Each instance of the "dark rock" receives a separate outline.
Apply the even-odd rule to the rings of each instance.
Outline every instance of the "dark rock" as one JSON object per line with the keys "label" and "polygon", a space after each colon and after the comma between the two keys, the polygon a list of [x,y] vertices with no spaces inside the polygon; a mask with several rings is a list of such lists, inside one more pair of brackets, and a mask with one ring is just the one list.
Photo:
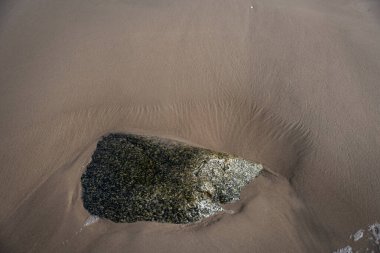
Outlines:
{"label": "dark rock", "polygon": [[183,143],[150,137],[127,134],[110,134],[99,141],[91,161],[81,179],[83,191],[82,195],[84,206],[91,214],[117,222],[154,221],[176,223],[187,223],[194,222],[223,210],[220,204],[227,203],[239,199],[241,189],[260,173],[262,166],[232,155],[190,146]]}

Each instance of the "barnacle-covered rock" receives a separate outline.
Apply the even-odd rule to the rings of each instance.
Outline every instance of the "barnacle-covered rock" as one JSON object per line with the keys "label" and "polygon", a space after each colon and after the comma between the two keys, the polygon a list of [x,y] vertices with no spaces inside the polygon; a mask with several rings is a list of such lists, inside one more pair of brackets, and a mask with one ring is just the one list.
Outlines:
{"label": "barnacle-covered rock", "polygon": [[99,141],[91,161],[81,179],[83,192],[82,196],[85,208],[93,215],[119,222],[152,221],[176,223],[187,223],[194,222],[223,210],[221,204],[230,202],[239,199],[241,189],[258,175],[262,169],[262,165],[254,163],[235,156],[187,145],[180,142],[150,137],[128,134],[109,134]]}

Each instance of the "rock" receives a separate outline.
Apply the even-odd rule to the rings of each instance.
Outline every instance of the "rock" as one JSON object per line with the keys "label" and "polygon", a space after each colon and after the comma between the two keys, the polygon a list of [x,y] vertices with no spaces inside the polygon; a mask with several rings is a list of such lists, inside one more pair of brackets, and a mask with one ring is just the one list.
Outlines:
{"label": "rock", "polygon": [[93,215],[119,222],[153,221],[175,223],[188,223],[201,220],[223,210],[221,204],[228,203],[239,199],[241,189],[257,176],[263,168],[262,165],[251,162],[235,156],[187,145],[183,143],[157,138],[128,134],[109,134],[99,141],[91,161],[81,179],[83,192],[82,197],[85,208]]}

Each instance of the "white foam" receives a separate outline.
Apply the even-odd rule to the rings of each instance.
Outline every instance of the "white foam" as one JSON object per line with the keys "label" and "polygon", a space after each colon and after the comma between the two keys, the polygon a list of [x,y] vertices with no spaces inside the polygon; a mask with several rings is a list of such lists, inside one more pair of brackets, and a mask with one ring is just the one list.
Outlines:
{"label": "white foam", "polygon": [[372,234],[373,238],[375,242],[375,243],[379,245],[380,243],[380,225],[379,223],[375,223],[371,225],[370,225],[368,229]]}
{"label": "white foam", "polygon": [[355,242],[361,239],[364,235],[364,231],[365,230],[361,229],[359,230],[354,234],[353,235],[353,239]]}
{"label": "white foam", "polygon": [[84,224],[84,227],[91,225],[99,221],[100,218],[98,216],[92,215],[90,216],[86,219],[86,220]]}
{"label": "white foam", "polygon": [[352,248],[352,247],[348,245],[348,246],[345,247],[337,250],[338,251],[334,251],[334,253],[353,253]]}

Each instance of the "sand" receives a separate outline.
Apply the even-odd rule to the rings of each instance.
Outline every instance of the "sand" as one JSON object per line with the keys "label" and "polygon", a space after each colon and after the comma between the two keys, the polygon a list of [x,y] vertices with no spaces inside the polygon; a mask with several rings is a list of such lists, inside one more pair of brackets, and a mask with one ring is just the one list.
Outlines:
{"label": "sand", "polygon": [[[380,150],[380,2],[372,0],[234,0],[85,0],[81,1],[67,0],[4,0],[0,5],[0,252],[331,252],[348,244],[350,234],[380,220],[379,168]],[[103,219],[85,227],[90,215],[82,206],[80,178],[101,136],[111,132],[138,133],[176,139],[215,150],[227,152],[264,164],[271,172],[259,178],[245,188],[240,201],[228,206],[230,211],[191,225],[180,225],[143,222],[117,224]]]}

